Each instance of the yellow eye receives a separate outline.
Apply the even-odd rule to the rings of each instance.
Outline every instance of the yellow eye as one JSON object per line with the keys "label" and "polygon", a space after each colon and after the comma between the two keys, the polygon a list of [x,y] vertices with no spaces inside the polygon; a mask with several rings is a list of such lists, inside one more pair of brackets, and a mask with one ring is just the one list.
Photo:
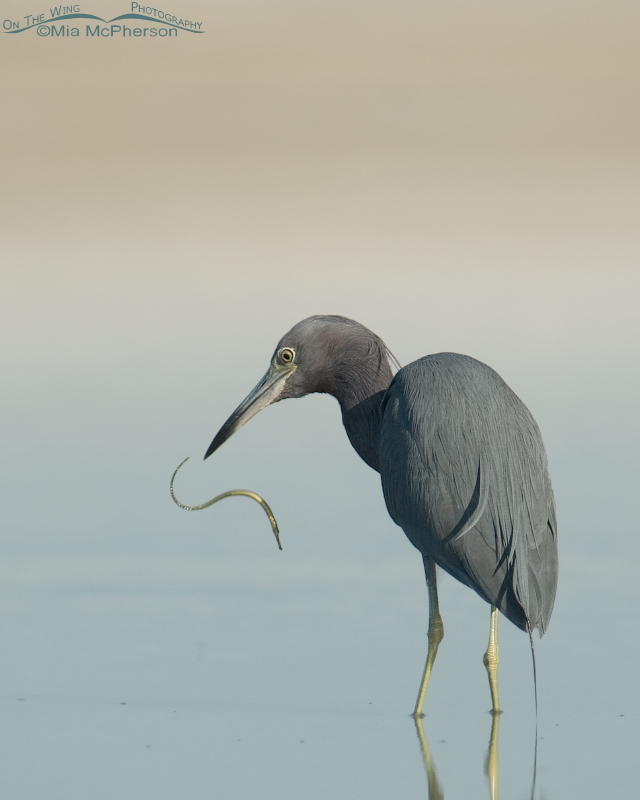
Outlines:
{"label": "yellow eye", "polygon": [[285,347],[280,350],[279,355],[280,359],[283,363],[288,365],[293,363],[295,358],[295,352],[292,348]]}

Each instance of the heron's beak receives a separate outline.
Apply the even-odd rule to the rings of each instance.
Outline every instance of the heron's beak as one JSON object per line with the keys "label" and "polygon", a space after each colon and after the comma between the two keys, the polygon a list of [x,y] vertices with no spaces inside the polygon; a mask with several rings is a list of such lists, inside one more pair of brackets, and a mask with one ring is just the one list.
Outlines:
{"label": "heron's beak", "polygon": [[210,445],[204,457],[206,459],[251,418],[268,405],[277,400],[282,392],[286,381],[295,371],[296,367],[284,367],[273,364],[270,369],[254,389],[243,401],[227,420],[219,431]]}

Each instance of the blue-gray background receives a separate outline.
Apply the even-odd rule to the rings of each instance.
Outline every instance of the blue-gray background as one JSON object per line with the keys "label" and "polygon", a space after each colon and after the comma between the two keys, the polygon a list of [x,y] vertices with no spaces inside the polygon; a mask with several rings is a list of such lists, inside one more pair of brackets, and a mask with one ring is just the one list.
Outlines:
{"label": "blue-gray background", "polygon": [[[11,799],[426,797],[426,777],[410,713],[426,653],[427,602],[420,558],[386,514],[377,476],[350,450],[335,401],[323,395],[277,405],[260,414],[204,466],[200,459],[221,423],[263,374],[277,339],[299,319],[317,312],[353,316],[382,336],[402,364],[441,349],[468,353],[495,367],[535,414],[546,441],[559,512],[561,579],[550,631],[538,645],[539,711],[537,798],[636,797],[637,785],[631,762],[639,741],[637,463],[640,115],[639,6],[630,2],[540,2],[522,9],[502,1],[480,8],[465,2],[180,2],[165,11],[203,21],[204,34],[143,41],[38,38],[34,31],[1,37],[1,122],[2,530],[0,534],[0,791]],[[488,607],[445,575],[440,598],[446,633],[427,698],[425,730],[445,797],[488,797],[484,765],[491,723],[483,655],[488,633]],[[505,797],[529,797],[536,732],[528,639],[504,621],[501,628],[500,790]],[[167,492],[171,472],[189,454],[176,488],[186,502],[201,502],[220,491],[244,486],[265,495],[279,518],[284,549],[280,554],[258,505],[235,499],[197,515],[177,510]],[[109,18],[130,8],[97,1],[80,10]],[[24,4],[4,2],[2,17],[22,18]]]}

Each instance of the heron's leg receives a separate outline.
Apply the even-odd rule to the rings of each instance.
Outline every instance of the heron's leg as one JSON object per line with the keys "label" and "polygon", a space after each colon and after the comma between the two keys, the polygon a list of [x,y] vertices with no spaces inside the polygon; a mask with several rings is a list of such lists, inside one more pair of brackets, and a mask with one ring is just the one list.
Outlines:
{"label": "heron's leg", "polygon": [[439,645],[444,635],[443,623],[439,611],[436,577],[436,566],[434,560],[423,555],[428,590],[429,604],[428,652],[423,678],[413,715],[414,718],[423,718],[422,708],[429,680]]}
{"label": "heron's leg", "polygon": [[499,660],[498,649],[498,636],[497,632],[498,624],[498,610],[495,606],[491,606],[491,615],[490,634],[488,647],[483,659],[484,664],[487,669],[492,697],[492,713],[501,713],[498,696],[498,691],[497,676]]}

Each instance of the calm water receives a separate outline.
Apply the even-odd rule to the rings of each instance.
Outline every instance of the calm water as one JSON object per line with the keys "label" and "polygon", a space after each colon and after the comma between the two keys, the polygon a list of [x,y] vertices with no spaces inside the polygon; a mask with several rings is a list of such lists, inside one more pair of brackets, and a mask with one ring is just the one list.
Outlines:
{"label": "calm water", "polygon": [[[423,648],[419,635],[427,616],[405,608],[412,593],[401,581],[375,587],[361,580],[361,597],[345,589],[338,573],[333,587],[317,583],[306,591],[242,584],[217,591],[203,587],[159,592],[145,587],[155,569],[139,564],[142,588],[103,585],[92,591],[79,586],[42,593],[4,591],[1,620],[4,630],[1,753],[3,795],[14,798],[229,798],[389,798],[490,797],[486,766],[492,729],[488,689],[481,660],[483,637],[471,627],[485,611],[446,580],[442,595],[450,626],[433,677],[424,729],[429,755],[430,783],[416,726],[408,716],[419,678]],[[571,605],[561,599],[559,619],[539,647],[540,701],[535,798],[636,797],[637,785],[633,763],[639,732],[635,677],[614,663],[625,657],[625,631],[605,635],[604,653],[571,634]],[[499,719],[494,754],[500,797],[531,798],[535,751],[535,724],[527,638],[503,625],[501,684],[504,713]],[[606,666],[613,666],[612,683],[607,683]],[[249,564],[247,582],[256,570]],[[156,563],[159,577],[167,573]]]}
{"label": "calm water", "polygon": [[[219,489],[245,485],[263,492],[279,515],[284,551],[278,552],[263,511],[249,501],[237,498],[198,514],[183,513],[169,500],[167,480],[184,451],[174,430],[160,447],[151,435],[159,421],[138,419],[137,434],[122,417],[111,421],[114,440],[106,466],[82,449],[104,483],[87,480],[80,456],[57,456],[49,445],[42,468],[51,471],[50,506],[22,506],[23,538],[5,536],[6,557],[1,568],[2,688],[1,787],[5,796],[24,799],[142,797],[308,798],[491,797],[486,765],[492,731],[489,691],[482,659],[488,635],[489,607],[445,574],[439,581],[445,633],[427,698],[423,746],[410,714],[426,653],[427,601],[420,558],[385,513],[377,478],[350,450],[331,399],[314,397],[302,403],[282,403],[255,419],[206,466],[195,460],[181,472],[177,493],[189,502],[202,501]],[[550,632],[537,644],[539,705],[536,798],[636,797],[637,785],[632,763],[640,732],[636,663],[638,654],[635,587],[606,578],[608,557],[574,545],[563,492],[570,479],[561,473],[555,484],[561,507],[563,572]],[[528,638],[503,619],[500,628],[502,714],[492,753],[501,798],[531,798],[537,732]],[[119,426],[146,441],[151,453],[127,441]],[[48,513],[55,522],[49,534],[37,528]],[[215,430],[206,429],[201,452]]]}

